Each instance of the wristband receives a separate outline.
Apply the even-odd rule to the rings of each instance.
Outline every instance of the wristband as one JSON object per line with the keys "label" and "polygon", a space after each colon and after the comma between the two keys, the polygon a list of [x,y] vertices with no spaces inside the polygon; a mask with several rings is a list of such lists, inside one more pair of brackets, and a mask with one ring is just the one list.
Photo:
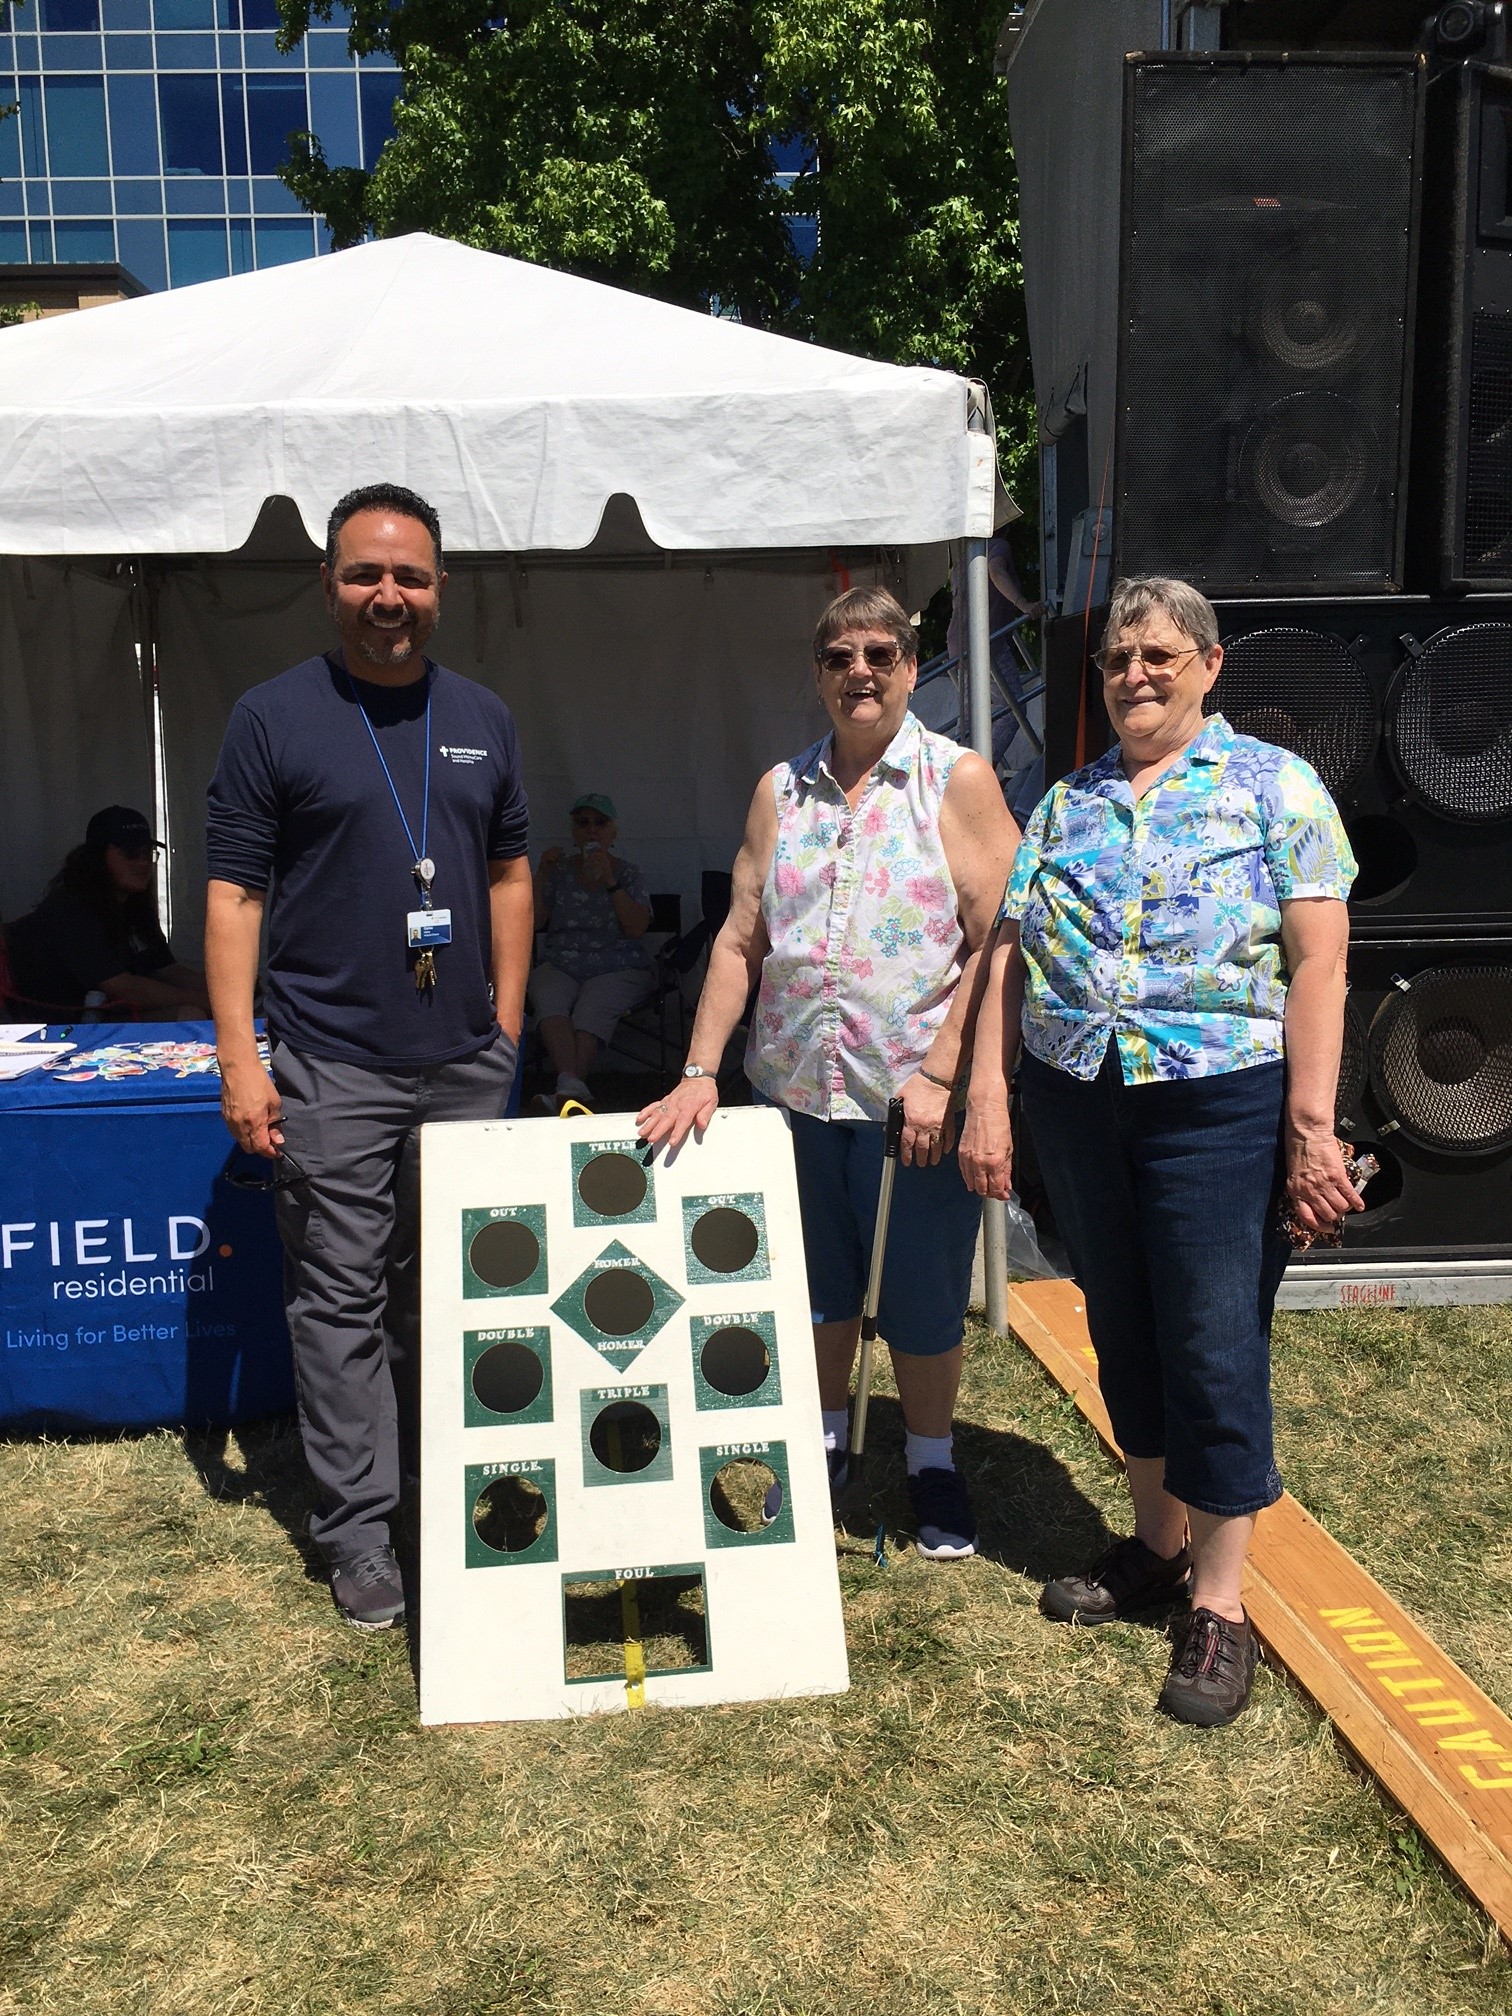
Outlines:
{"label": "wristband", "polygon": [[958,1089],[955,1081],[945,1079],[920,1066],[918,1070],[918,1074],[934,1085],[949,1092],[953,1093]]}

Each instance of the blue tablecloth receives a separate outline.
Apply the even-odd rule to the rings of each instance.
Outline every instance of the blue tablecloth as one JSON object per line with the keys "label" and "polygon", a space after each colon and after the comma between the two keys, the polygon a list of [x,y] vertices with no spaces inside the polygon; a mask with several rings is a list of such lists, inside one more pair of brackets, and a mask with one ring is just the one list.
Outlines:
{"label": "blue tablecloth", "polygon": [[55,1430],[233,1423],[293,1407],[292,1371],[282,1305],[281,1262],[270,1193],[233,1188],[229,1173],[269,1174],[269,1165],[236,1152],[221,1121],[210,1023],[132,1023],[48,1029],[79,1046],[55,1067],[0,1086],[0,1425]]}

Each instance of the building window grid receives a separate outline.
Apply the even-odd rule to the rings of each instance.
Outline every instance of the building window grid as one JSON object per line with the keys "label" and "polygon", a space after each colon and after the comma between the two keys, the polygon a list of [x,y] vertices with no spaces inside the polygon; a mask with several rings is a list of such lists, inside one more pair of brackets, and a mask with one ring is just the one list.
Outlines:
{"label": "building window grid", "polygon": [[[222,169],[220,180],[223,190],[228,179],[248,183],[248,214],[232,210],[229,204],[221,211],[182,221],[202,226],[213,221],[221,225],[227,273],[258,264],[258,222],[286,224],[294,219],[267,217],[252,200],[246,78],[257,75],[276,75],[293,85],[297,80],[304,88],[307,120],[311,115],[309,80],[313,50],[302,44],[296,60],[274,72],[226,60],[230,51],[240,46],[245,54],[242,30],[217,23],[215,68],[200,71],[216,78],[217,119]],[[37,95],[45,158],[42,163],[32,163],[22,133],[17,133],[21,211],[9,221],[21,225],[34,261],[36,257],[35,233],[45,232],[53,256],[57,256],[56,231],[57,224],[92,223],[109,228],[113,245],[118,245],[115,207],[108,217],[77,219],[60,213],[53,196],[54,182],[84,178],[54,176],[48,91],[41,84],[54,73],[76,78],[99,78],[103,99],[106,163],[112,187],[119,181],[156,182],[161,189],[166,167],[155,177],[117,176],[117,145],[113,129],[116,116],[103,85],[106,75],[139,74],[152,76],[160,164],[166,160],[161,111],[156,90],[159,68],[139,69],[136,65],[112,66],[108,46],[96,31],[63,31],[91,41],[97,50],[104,49],[100,69],[71,69],[59,74],[39,69],[28,73],[38,79]],[[350,58],[348,71],[352,86],[359,158],[369,163],[368,95],[362,88],[363,73],[393,74],[396,66],[384,59]],[[0,0],[0,61],[20,89],[24,63],[41,49],[34,33],[31,47],[23,48],[21,35],[13,35],[13,10]],[[243,88],[236,95],[241,116],[241,157],[247,161],[248,172],[237,174],[231,169],[232,153],[228,145],[226,77],[242,80]],[[160,232],[164,272],[172,286],[171,239],[168,226],[174,220],[165,203],[163,211],[133,214],[133,225],[156,224]],[[158,28],[155,23],[151,33],[176,37],[205,35],[205,28]],[[309,219],[311,255],[321,250],[323,219]],[[47,191],[45,208],[34,200],[33,189],[39,186]],[[238,239],[246,245],[251,261],[242,262],[237,250]],[[327,65],[321,65],[327,75],[333,74]]]}

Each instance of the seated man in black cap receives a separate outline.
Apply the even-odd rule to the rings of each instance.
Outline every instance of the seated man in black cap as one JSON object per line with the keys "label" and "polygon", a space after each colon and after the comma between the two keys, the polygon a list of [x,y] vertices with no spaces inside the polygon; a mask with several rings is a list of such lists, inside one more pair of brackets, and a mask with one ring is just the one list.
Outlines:
{"label": "seated man in black cap", "polygon": [[6,944],[16,998],[24,1004],[75,1009],[100,1003],[134,1016],[176,1019],[184,1009],[208,1017],[208,999],[204,974],[177,961],[159,922],[155,888],[157,843],[143,814],[131,808],[110,805],[89,819],[84,843],[69,853],[38,907],[6,928]]}

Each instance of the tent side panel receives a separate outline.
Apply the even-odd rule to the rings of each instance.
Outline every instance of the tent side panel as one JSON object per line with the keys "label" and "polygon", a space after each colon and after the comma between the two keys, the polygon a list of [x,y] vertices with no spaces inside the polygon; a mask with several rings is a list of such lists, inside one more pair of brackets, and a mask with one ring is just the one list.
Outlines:
{"label": "tent side panel", "polygon": [[205,887],[205,795],[231,711],[241,694],[327,646],[332,634],[315,566],[260,569],[210,563],[194,569],[175,569],[162,576],[157,597],[157,649],[171,840],[175,948],[197,961],[202,953]]}
{"label": "tent side panel", "polygon": [[[652,889],[681,892],[685,924],[698,916],[701,870],[731,867],[756,780],[773,763],[796,752],[823,730],[810,659],[811,627],[836,584],[821,553],[806,568],[552,566],[455,560],[432,655],[503,696],[517,721],[531,806],[531,855],[565,838],[567,806],[582,789],[606,790],[618,802],[622,851],[643,868]],[[158,649],[174,859],[175,944],[187,958],[199,956],[204,884],[204,795],[230,712],[240,694],[332,641],[315,569],[256,568],[209,561],[164,575],[158,597]],[[872,567],[849,575],[854,585],[883,575]]]}
{"label": "tent side panel", "polygon": [[0,917],[13,919],[33,907],[70,849],[82,842],[89,815],[109,803],[125,803],[151,816],[153,803],[148,730],[136,655],[128,584],[101,569],[44,559],[0,558]]}

